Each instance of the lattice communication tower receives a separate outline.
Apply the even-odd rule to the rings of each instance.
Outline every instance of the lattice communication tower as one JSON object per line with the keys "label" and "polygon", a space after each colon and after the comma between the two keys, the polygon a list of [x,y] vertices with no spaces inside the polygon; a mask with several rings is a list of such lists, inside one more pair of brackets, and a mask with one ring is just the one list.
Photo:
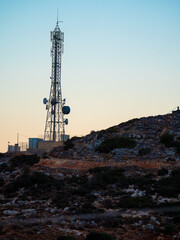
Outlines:
{"label": "lattice communication tower", "polygon": [[64,115],[70,113],[70,108],[69,106],[65,106],[65,99],[62,100],[61,77],[61,71],[62,55],[64,51],[64,34],[60,29],[58,25],[58,20],[55,28],[54,31],[51,31],[50,36],[52,44],[51,54],[52,58],[51,82],[51,85],[49,99],[45,98],[44,97],[43,102],[46,106],[47,114],[44,135],[44,140],[49,141],[64,141],[65,131],[65,127],[68,123],[68,119],[64,119]]}

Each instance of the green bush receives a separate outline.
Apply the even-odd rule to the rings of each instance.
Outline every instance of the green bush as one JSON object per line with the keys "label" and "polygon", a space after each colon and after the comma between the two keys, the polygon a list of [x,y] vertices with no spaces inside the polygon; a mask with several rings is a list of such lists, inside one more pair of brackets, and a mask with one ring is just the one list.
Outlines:
{"label": "green bush", "polygon": [[61,235],[63,236],[59,236],[58,235],[57,240],[77,240],[72,236],[65,236]]}
{"label": "green bush", "polygon": [[9,168],[7,164],[6,163],[2,163],[0,166],[0,172],[7,171],[9,171]]}
{"label": "green bush", "polygon": [[112,228],[116,228],[120,225],[123,224],[123,218],[121,217],[114,217],[110,218],[105,218],[103,222],[101,224],[104,226],[102,227]]}
{"label": "green bush", "polygon": [[74,144],[72,140],[71,139],[67,140],[64,144],[64,150],[68,150],[73,148],[74,146]]}
{"label": "green bush", "polygon": [[118,127],[116,126],[112,126],[114,127],[111,127],[105,130],[105,133],[112,134],[112,133],[116,133],[118,131]]}
{"label": "green bush", "polygon": [[4,226],[0,225],[0,235],[4,234],[3,233],[3,227]]}
{"label": "green bush", "polygon": [[85,195],[90,193],[92,189],[88,187],[90,186],[88,185],[84,185],[86,186],[80,186],[76,189],[71,190],[71,193],[74,195],[85,196]]}
{"label": "green bush", "polygon": [[68,199],[67,194],[63,192],[58,192],[60,193],[57,193],[56,197],[53,198],[52,203],[58,207],[59,208],[63,208],[67,207],[69,202]]}
{"label": "green bush", "polygon": [[5,153],[0,153],[0,158],[4,158],[6,156]]}
{"label": "green bush", "polygon": [[169,202],[163,202],[159,204],[158,203],[158,207],[171,207],[178,206],[179,208],[180,204],[180,201],[175,201],[177,202],[171,201]]}
{"label": "green bush", "polygon": [[82,207],[78,209],[76,213],[80,214],[83,213],[92,213],[96,211],[96,207],[93,206],[91,202],[85,202]]}
{"label": "green bush", "polygon": [[108,129],[99,131],[97,137],[97,139],[99,139],[103,137],[105,135],[106,135],[112,134],[118,132],[118,126],[114,126],[109,128]]}
{"label": "green bush", "polygon": [[86,200],[93,203],[97,198],[97,196],[92,194],[87,194],[85,198]]}
{"label": "green bush", "polygon": [[180,167],[178,167],[171,172],[171,176],[176,177],[180,177]]}
{"label": "green bush", "polygon": [[35,195],[42,192],[43,191],[48,190],[47,192],[53,191],[52,190],[53,187],[57,189],[61,188],[62,187],[62,183],[61,181],[56,179],[51,176],[47,176],[46,174],[39,172],[35,172],[31,174],[23,174],[15,179],[14,181],[6,185],[3,190],[6,193],[11,193],[15,192],[19,189],[21,188],[25,188],[26,191],[30,191],[32,195],[34,193]]}
{"label": "green bush", "polygon": [[163,176],[168,174],[168,169],[164,168],[162,168],[158,170],[158,176]]}
{"label": "green bush", "polygon": [[74,146],[74,141],[79,140],[77,139],[81,139],[81,137],[75,137],[77,136],[73,137],[72,138],[67,140],[66,142],[65,140],[64,146],[64,150],[68,150],[73,148]]}
{"label": "green bush", "polygon": [[98,134],[97,139],[99,139],[103,137],[104,135],[106,136],[111,134],[116,133],[119,131],[120,127],[132,128],[131,127],[140,119],[135,118],[137,119],[133,119],[126,122],[124,122],[116,126],[111,127],[107,129],[99,131]]}
{"label": "green bush", "polygon": [[160,142],[164,144],[167,148],[175,146],[174,145],[174,139],[173,135],[171,135],[167,133],[167,134],[162,135],[160,138]]}
{"label": "green bush", "polygon": [[180,193],[180,179],[179,168],[174,170],[173,170],[170,176],[165,178],[163,178],[156,182],[156,184],[154,186],[155,191],[160,195],[166,197],[178,197],[178,196]]}
{"label": "green bush", "polygon": [[176,141],[174,144],[174,145],[176,148],[178,155],[180,152],[180,141]]}
{"label": "green bush", "polygon": [[174,197],[174,198],[178,197],[179,193],[178,194],[179,190],[175,187],[170,185],[171,186],[167,185],[167,186],[165,185],[161,185],[163,186],[158,186],[160,187],[156,190],[158,194],[164,197]]}
{"label": "green bush", "polygon": [[180,215],[178,215],[173,218],[173,222],[176,224],[180,224]]}
{"label": "green bush", "polygon": [[99,171],[96,167],[95,172],[95,173],[92,178],[90,183],[91,187],[97,190],[105,188],[107,185],[116,183],[117,181],[118,183],[118,179],[122,177],[123,175],[124,170],[121,168],[107,167],[103,167],[105,168],[100,168]]}
{"label": "green bush", "polygon": [[154,206],[154,202],[153,202],[152,198],[146,196],[140,197],[133,197],[129,196],[125,196],[121,198],[119,202],[118,206],[122,208],[137,208],[152,207]]}
{"label": "green bush", "polygon": [[24,155],[16,156],[10,159],[11,168],[28,166],[32,166],[34,164],[39,162],[40,161],[40,157],[35,154],[33,155]]}
{"label": "green bush", "polygon": [[114,240],[116,239],[113,235],[106,233],[104,233],[94,231],[90,232],[86,237],[86,240]]}
{"label": "green bush", "polygon": [[4,180],[0,177],[0,186],[3,186],[5,184]]}
{"label": "green bush", "polygon": [[148,174],[143,176],[131,177],[127,178],[128,185],[132,185],[132,184],[138,187],[139,189],[144,190],[148,190],[148,191],[150,190],[152,185],[156,182],[153,178],[152,180],[152,176]]}
{"label": "green bush", "polygon": [[165,134],[161,136],[160,141],[162,143],[166,146],[165,147],[169,148],[170,147],[175,147],[176,149],[176,151],[179,155],[180,151],[180,142],[177,138],[177,141],[174,141],[174,136],[169,134]]}
{"label": "green bush", "polygon": [[122,175],[122,174],[125,170],[123,168],[115,167],[107,166],[103,166],[105,167],[97,167],[89,169],[89,173],[93,173],[92,174],[96,173],[109,172],[116,175]]}
{"label": "green bush", "polygon": [[102,138],[105,133],[105,130],[102,130],[98,132],[97,139],[98,139]]}
{"label": "green bush", "polygon": [[20,177],[16,179],[15,183],[18,188],[23,187],[28,188],[35,184],[39,186],[43,185],[47,185],[48,183],[52,183],[53,181],[53,177],[49,176],[48,176],[45,174],[41,172],[34,172],[34,173],[30,175],[31,174],[24,174],[20,176]]}
{"label": "green bush", "polygon": [[72,176],[67,178],[66,181],[70,184],[79,184],[77,185],[87,184],[88,183],[88,179],[87,175],[78,176],[72,175]]}
{"label": "green bush", "polygon": [[164,233],[168,235],[171,235],[175,230],[175,225],[173,224],[168,224],[164,226]]}
{"label": "green bush", "polygon": [[133,118],[135,119],[128,120],[127,122],[123,122],[117,126],[122,127],[126,127],[131,128],[129,127],[135,126],[133,125],[139,121],[139,119],[137,118]]}
{"label": "green bush", "polygon": [[100,146],[97,147],[96,150],[97,151],[101,153],[109,153],[113,150],[117,148],[133,148],[137,145],[136,144],[135,140],[128,138],[124,137],[120,137],[116,136],[117,137],[110,138],[103,141]]}
{"label": "green bush", "polygon": [[151,149],[149,148],[143,148],[139,149],[138,155],[141,156],[143,156],[151,153]]}
{"label": "green bush", "polygon": [[103,167],[98,167],[92,168],[87,171],[90,171],[88,172],[92,174],[96,173],[100,173],[106,171],[107,171],[111,168],[107,166]]}

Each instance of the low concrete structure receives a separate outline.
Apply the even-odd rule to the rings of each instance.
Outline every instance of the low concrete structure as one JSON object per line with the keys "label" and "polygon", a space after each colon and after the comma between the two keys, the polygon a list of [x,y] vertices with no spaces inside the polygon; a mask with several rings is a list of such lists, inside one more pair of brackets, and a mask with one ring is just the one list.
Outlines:
{"label": "low concrete structure", "polygon": [[29,138],[29,150],[33,150],[37,149],[38,143],[39,142],[44,140],[40,138]]}
{"label": "low concrete structure", "polygon": [[20,152],[20,148],[18,144],[14,144],[16,145],[8,145],[8,152]]}
{"label": "low concrete structure", "polygon": [[46,152],[51,150],[56,147],[63,146],[63,142],[61,141],[39,141],[37,146],[38,150],[42,151],[46,151]]}

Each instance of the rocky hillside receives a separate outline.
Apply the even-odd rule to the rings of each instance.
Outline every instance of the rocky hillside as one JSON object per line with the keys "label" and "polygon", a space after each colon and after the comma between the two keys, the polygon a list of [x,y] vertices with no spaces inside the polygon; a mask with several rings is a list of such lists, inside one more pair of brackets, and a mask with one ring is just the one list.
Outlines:
{"label": "rocky hillside", "polygon": [[0,239],[5,240],[95,240],[125,240],[129,239],[138,240],[173,240],[180,239],[180,161],[178,161],[180,157],[180,111],[176,111],[171,114],[132,120],[102,131],[94,132],[82,138],[75,137],[66,142],[64,149],[55,148],[51,153],[55,158],[45,153],[42,157],[36,155],[13,153],[0,154]]}
{"label": "rocky hillside", "polygon": [[[112,164],[115,166],[103,166],[104,163],[96,163],[99,167],[82,170],[61,167],[57,168],[46,167],[42,165],[41,160],[37,155],[20,155],[12,156],[4,153],[0,158],[0,239],[3,240],[73,240],[125,240],[129,239],[138,240],[175,240],[180,238],[180,171],[179,162],[174,164],[166,163],[166,168],[157,169],[155,168],[144,168],[136,166],[130,166],[118,167],[119,163]],[[88,161],[80,161],[84,163],[88,163]],[[61,158],[56,161],[62,162]]]}
{"label": "rocky hillside", "polygon": [[98,132],[93,131],[88,135],[84,137],[74,137],[65,143],[64,151],[61,149],[56,149],[51,153],[54,157],[78,159],[84,160],[87,159],[96,161],[113,160],[117,162],[125,160],[136,159],[153,159],[151,160],[165,159],[169,161],[176,161],[180,159],[179,152],[180,154],[180,109],[171,114],[148,117],[144,117],[139,119],[134,119],[109,128],[105,130],[97,131]]}

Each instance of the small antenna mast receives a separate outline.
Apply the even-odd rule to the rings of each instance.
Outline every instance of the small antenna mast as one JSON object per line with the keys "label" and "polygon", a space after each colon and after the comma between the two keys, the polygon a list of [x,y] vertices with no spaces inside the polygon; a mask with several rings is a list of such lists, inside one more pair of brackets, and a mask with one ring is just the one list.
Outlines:
{"label": "small antenna mast", "polygon": [[62,23],[63,23],[63,21],[59,21],[58,18],[58,8],[57,11],[57,27],[59,22]]}

